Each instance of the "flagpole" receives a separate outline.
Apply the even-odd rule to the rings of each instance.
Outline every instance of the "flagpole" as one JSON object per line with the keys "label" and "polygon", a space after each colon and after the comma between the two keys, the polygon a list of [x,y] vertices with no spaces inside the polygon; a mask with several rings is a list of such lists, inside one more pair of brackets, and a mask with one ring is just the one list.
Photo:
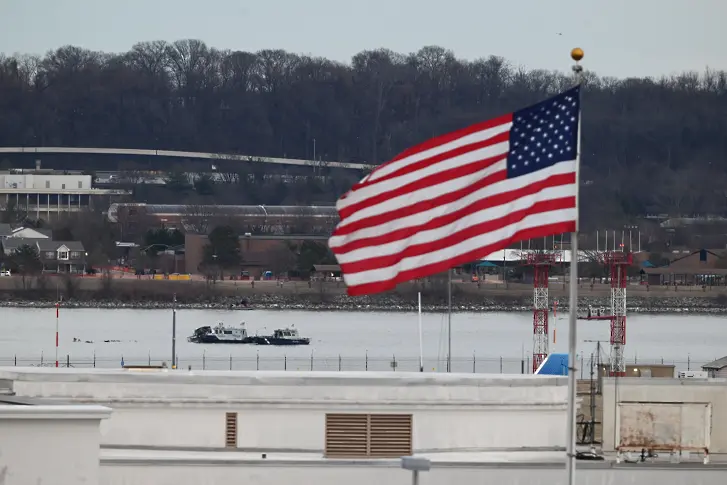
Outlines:
{"label": "flagpole", "polygon": [[452,351],[451,347],[452,339],[451,329],[452,313],[452,270],[451,267],[448,271],[448,339],[447,368],[447,372],[451,372],[451,357]]}
{"label": "flagpole", "polygon": [[422,324],[422,307],[421,292],[418,292],[418,322],[419,344],[419,359],[420,367],[419,371],[423,373],[423,347]]}
{"label": "flagpole", "polygon": [[[568,416],[567,429],[568,440],[567,445],[567,465],[568,485],[575,485],[576,441],[576,382],[577,320],[578,291],[578,216],[576,222],[576,230],[571,235],[571,256],[569,290],[569,324],[568,359],[568,399],[567,412]],[[579,172],[581,146],[581,128],[580,105],[579,107],[576,165],[576,210],[578,210]],[[576,84],[581,84],[582,66],[578,63],[583,57],[583,52],[580,48],[576,48],[571,51],[571,57],[575,63],[572,68],[574,72]]]}

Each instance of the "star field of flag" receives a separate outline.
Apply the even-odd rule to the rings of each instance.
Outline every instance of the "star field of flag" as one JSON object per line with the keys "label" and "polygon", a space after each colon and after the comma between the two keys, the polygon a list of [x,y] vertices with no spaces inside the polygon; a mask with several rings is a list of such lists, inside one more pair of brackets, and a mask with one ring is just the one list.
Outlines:
{"label": "star field of flag", "polygon": [[513,122],[510,133],[510,148],[507,158],[507,177],[511,178],[525,175],[561,162],[574,160],[577,155],[578,123],[580,112],[580,87],[576,86],[568,91],[542,102],[513,113]]}

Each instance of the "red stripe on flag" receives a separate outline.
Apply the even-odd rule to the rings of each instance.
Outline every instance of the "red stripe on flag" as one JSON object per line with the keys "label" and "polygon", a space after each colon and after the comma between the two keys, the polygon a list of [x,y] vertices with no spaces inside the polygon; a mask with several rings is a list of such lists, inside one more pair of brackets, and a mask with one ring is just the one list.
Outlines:
{"label": "red stripe on flag", "polygon": [[491,254],[496,251],[505,249],[513,243],[521,240],[536,239],[547,235],[567,233],[575,231],[576,227],[575,221],[569,221],[560,223],[535,227],[514,233],[512,237],[494,244],[429,265],[400,273],[394,278],[389,280],[347,287],[348,296],[360,296],[394,290],[398,284],[444,272],[455,266],[476,261],[483,254]]}
{"label": "red stripe on flag", "polygon": [[[422,160],[405,165],[395,171],[372,180],[370,178],[356,184],[352,187],[352,191],[371,186],[390,179],[409,174],[455,157],[463,155],[487,147],[506,142],[509,140],[509,132],[504,132],[495,135],[488,139],[463,146],[454,149]],[[502,159],[502,155],[490,158],[497,158]]]}
{"label": "red stripe on flag", "polygon": [[404,195],[439,184],[477,173],[503,160],[503,154],[498,156],[477,161],[464,165],[459,166],[423,177],[403,186],[400,186],[393,190],[377,194],[358,203],[352,204],[339,210],[339,215],[342,220],[363,209],[386,201],[390,199]]}
{"label": "red stripe on flag", "polygon": [[455,202],[470,193],[498,182],[506,181],[506,171],[504,170],[483,178],[474,184],[455,191],[444,194],[438,197],[413,204],[388,212],[379,214],[350,223],[343,226],[339,225],[333,232],[333,236],[341,236],[346,235],[367,227],[377,226],[385,223],[394,221],[401,218],[429,210],[435,207]]}
{"label": "red stripe on flag", "polygon": [[[394,266],[406,258],[415,257],[444,249],[480,235],[485,234],[521,221],[529,216],[552,211],[574,208],[576,202],[574,196],[560,199],[554,199],[538,202],[531,207],[523,210],[512,212],[502,217],[471,226],[445,237],[427,243],[412,245],[395,254],[370,258],[364,260],[340,265],[343,273],[355,273]],[[490,251],[488,247],[487,253],[482,250],[478,251],[479,256],[476,260],[497,250]]]}
{"label": "red stripe on flag", "polygon": [[[524,197],[536,194],[546,188],[575,183],[575,173],[556,175],[521,188],[481,199],[461,209],[431,220],[424,224],[394,230],[375,237],[356,239],[348,243],[335,247],[335,254],[345,254],[354,250],[372,246],[377,246],[408,238],[419,232],[436,229],[447,225],[457,220],[480,211],[510,203]],[[383,216],[364,219],[357,230],[367,227],[374,227],[380,224],[401,218],[409,214],[398,213],[392,218],[388,212],[386,221],[380,222],[375,219],[383,219]],[[427,201],[426,205],[429,210],[432,206],[431,202]],[[353,234],[352,230],[347,230],[343,234]],[[344,231],[350,226],[343,226]]]}
{"label": "red stripe on flag", "polygon": [[505,115],[469,126],[428,140],[413,147],[407,149],[392,159],[390,163],[395,162],[419,153],[429,150],[472,134],[499,126],[508,123],[512,121],[512,112]]}

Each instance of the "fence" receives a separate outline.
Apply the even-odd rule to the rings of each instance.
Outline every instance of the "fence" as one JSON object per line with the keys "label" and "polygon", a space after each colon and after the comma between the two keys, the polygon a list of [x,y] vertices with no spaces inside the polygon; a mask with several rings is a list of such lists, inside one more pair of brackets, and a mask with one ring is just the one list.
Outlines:
{"label": "fence", "polygon": [[[177,355],[177,367],[181,369],[226,370],[351,371],[380,371],[419,372],[420,364],[418,357],[376,356],[319,356],[312,353],[309,357],[268,357],[210,356],[204,353],[196,355]],[[530,358],[484,357],[473,355],[467,358],[463,357],[453,358],[451,362],[452,372],[473,373],[527,374],[532,373],[532,362]],[[170,365],[170,359],[149,354],[143,356],[82,356],[67,354],[59,357],[59,367],[90,368],[119,368],[125,365]],[[694,361],[689,356],[684,360],[663,359],[627,359],[627,365],[651,365],[658,364],[675,365],[677,371],[690,370],[700,370],[701,366],[715,359]],[[18,356],[0,357],[0,366],[55,367],[55,359],[41,355],[36,357]],[[424,358],[423,366],[425,372],[445,372],[447,365],[446,358],[435,358]],[[591,359],[579,356],[577,363],[579,378],[586,378],[590,377]]]}

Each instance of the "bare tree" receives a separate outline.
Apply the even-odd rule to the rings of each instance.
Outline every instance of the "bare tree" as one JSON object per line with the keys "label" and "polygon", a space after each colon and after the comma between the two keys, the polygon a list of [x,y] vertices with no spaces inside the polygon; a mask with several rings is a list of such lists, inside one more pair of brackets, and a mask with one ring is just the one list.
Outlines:
{"label": "bare tree", "polygon": [[0,206],[0,222],[16,225],[26,221],[28,214],[27,208],[25,205],[25,201],[21,199],[19,204],[15,199],[10,198],[4,205]]}
{"label": "bare tree", "polygon": [[207,234],[211,228],[217,215],[217,212],[214,205],[196,203],[187,205],[186,204],[182,221],[186,230],[200,234]]}
{"label": "bare tree", "polygon": [[271,248],[268,253],[270,264],[270,268],[276,277],[283,273],[286,273],[296,266],[296,256],[293,252],[290,247],[282,244],[278,244]]}
{"label": "bare tree", "polygon": [[220,181],[225,184],[238,184],[240,180],[239,173],[233,172],[224,171],[222,172],[217,172],[219,176]]}
{"label": "bare tree", "polygon": [[148,174],[144,171],[142,166],[134,162],[125,162],[120,163],[121,174],[121,179],[132,185],[136,185],[144,182],[148,178]]}
{"label": "bare tree", "polygon": [[238,159],[237,156],[229,154],[220,154],[215,158],[213,159],[212,166],[212,170],[217,174],[220,181],[225,184],[236,184],[240,183],[240,176],[239,171],[235,170],[235,165]]}
{"label": "bare tree", "polygon": [[[429,138],[523,107],[569,87],[573,80],[569,74],[520,68],[497,56],[473,61],[455,58],[455,54],[434,45],[403,55],[383,50],[362,52],[346,64],[274,50],[255,52],[222,52],[193,39],[170,43],[160,41],[137,44],[126,54],[105,54],[67,45],[41,57],[0,55],[0,90],[13,105],[4,105],[0,146],[49,146],[138,147],[231,154],[219,156],[220,187],[215,187],[218,203],[277,204],[333,202],[363,175],[334,168],[319,160],[355,163],[368,162],[372,167]],[[727,130],[727,72],[710,70],[701,75],[692,72],[658,78],[615,79],[584,72],[590,114],[583,118],[583,161],[581,213],[584,228],[615,227],[647,213],[727,215],[724,177],[727,148],[720,135]],[[188,174],[199,170],[176,162],[165,187],[143,186],[134,196],[152,202],[174,197],[178,203],[191,192]],[[257,155],[314,161],[311,166],[285,167],[256,163]],[[139,182],[141,168],[129,168],[130,182]],[[72,163],[83,170],[91,160],[77,156]],[[26,155],[3,154],[10,166]]]}

